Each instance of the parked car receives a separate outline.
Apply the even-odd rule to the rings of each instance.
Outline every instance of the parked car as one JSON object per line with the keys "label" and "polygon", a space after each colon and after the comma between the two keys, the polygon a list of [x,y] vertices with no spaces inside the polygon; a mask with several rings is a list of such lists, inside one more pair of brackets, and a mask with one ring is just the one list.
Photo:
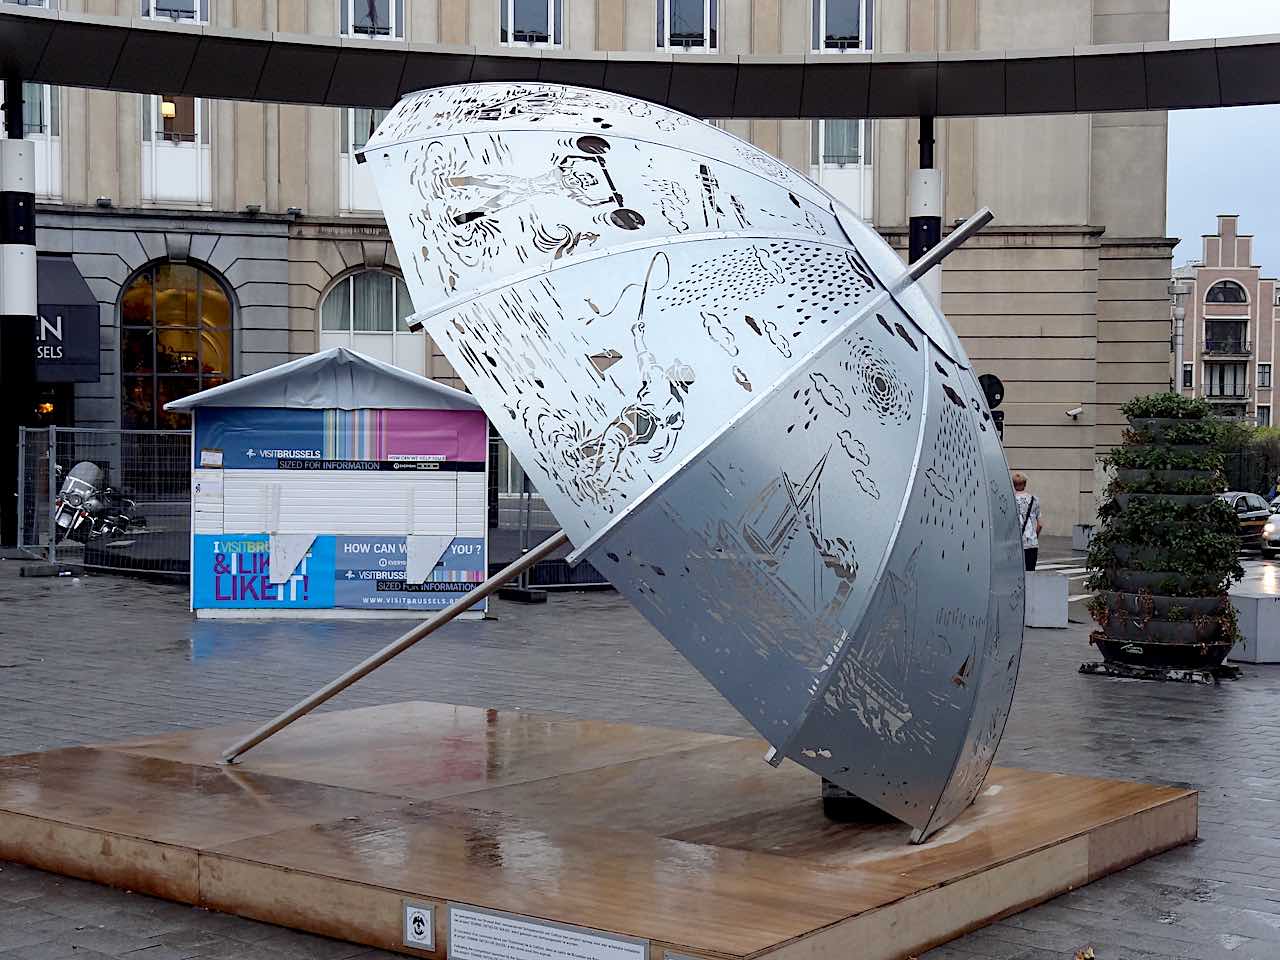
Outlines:
{"label": "parked car", "polygon": [[1273,514],[1264,525],[1260,540],[1260,548],[1262,556],[1269,559],[1280,554],[1280,517]]}
{"label": "parked car", "polygon": [[1278,534],[1274,548],[1263,533],[1272,517],[1270,505],[1260,495],[1238,491],[1232,491],[1217,495],[1232,505],[1238,517],[1240,540],[1242,548],[1260,548],[1265,556],[1271,556],[1275,550],[1280,550],[1280,528],[1273,527],[1273,533]]}

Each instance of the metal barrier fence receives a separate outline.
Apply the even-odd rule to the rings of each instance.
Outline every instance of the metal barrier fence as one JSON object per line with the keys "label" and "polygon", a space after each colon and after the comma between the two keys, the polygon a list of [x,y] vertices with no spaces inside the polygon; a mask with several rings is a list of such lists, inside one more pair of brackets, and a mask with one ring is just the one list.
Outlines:
{"label": "metal barrier fence", "polygon": [[[54,427],[46,428],[19,428],[18,547],[52,562],[73,563],[101,569],[185,575],[189,568],[190,520],[190,434],[185,431],[141,431]],[[75,523],[76,502],[92,507],[94,525]],[[65,484],[68,494],[60,511],[57,500]]]}
{"label": "metal barrier fence", "polygon": [[[39,558],[106,570],[185,575],[190,568],[190,531],[191,437],[188,431],[139,431],[59,427],[23,428],[19,428],[18,493],[18,547]],[[82,463],[89,463],[99,485],[112,491],[105,499],[109,508],[127,507],[131,518],[91,534],[83,528],[71,533],[58,524],[58,496],[69,476]],[[498,567],[519,556],[518,529],[528,523],[534,544],[556,529],[555,519],[535,493],[527,505],[519,495],[502,498],[501,509],[493,512],[499,522],[491,537],[491,555]],[[607,581],[586,561],[571,569],[562,558],[554,557],[536,565],[529,573],[529,586],[569,588],[607,586]],[[71,521],[71,496],[62,512],[64,524]]]}

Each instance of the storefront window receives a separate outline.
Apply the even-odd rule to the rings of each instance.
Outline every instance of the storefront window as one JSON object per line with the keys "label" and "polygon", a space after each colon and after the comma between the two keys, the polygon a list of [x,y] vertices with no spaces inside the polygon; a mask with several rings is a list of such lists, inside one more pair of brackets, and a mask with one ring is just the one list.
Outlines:
{"label": "storefront window", "polygon": [[190,264],[160,263],[146,269],[129,284],[120,300],[121,422],[124,429],[181,429],[189,425],[188,414],[164,412],[164,404],[225,382],[233,375],[231,305],[225,289],[211,274]]}

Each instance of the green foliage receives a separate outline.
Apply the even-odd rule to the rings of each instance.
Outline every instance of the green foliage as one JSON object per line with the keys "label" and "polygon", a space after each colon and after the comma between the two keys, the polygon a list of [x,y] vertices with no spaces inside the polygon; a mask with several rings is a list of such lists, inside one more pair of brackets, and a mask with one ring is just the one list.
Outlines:
{"label": "green foliage", "polygon": [[1108,497],[1128,493],[1162,493],[1180,495],[1200,495],[1215,494],[1225,491],[1226,476],[1220,471],[1202,471],[1202,475],[1181,477],[1167,479],[1154,472],[1148,472],[1146,476],[1135,479],[1122,480],[1118,478],[1112,481],[1106,490]]}
{"label": "green foliage", "polygon": [[1213,407],[1205,399],[1188,397],[1175,393],[1157,393],[1133,398],[1120,407],[1122,414],[1131,419],[1148,418],[1198,420],[1211,418],[1213,414]]}
{"label": "green foliage", "polygon": [[1199,470],[1220,471],[1223,465],[1223,457],[1219,451],[1210,446],[1185,446],[1154,443],[1150,444],[1129,444],[1115,448],[1101,458],[1103,463],[1118,469],[1181,470]]}
{"label": "green foliage", "polygon": [[1253,445],[1258,435],[1258,431],[1256,427],[1243,421],[1235,420],[1220,420],[1216,421],[1216,434],[1215,445],[1220,452],[1229,453],[1246,449]]}
{"label": "green foliage", "polygon": [[[1181,502],[1178,497],[1211,495],[1224,490],[1224,451],[1253,440],[1236,425],[1217,420],[1208,402],[1167,393],[1135,398],[1121,409],[1132,421],[1122,444],[1102,459],[1117,471],[1140,471],[1112,481],[1099,511],[1100,525],[1091,542],[1087,559],[1094,573],[1088,584],[1093,589],[1132,592],[1125,584],[1142,584],[1142,574],[1158,575],[1159,581],[1147,585],[1147,603],[1138,610],[1116,598],[1095,597],[1088,608],[1102,626],[1118,618],[1132,629],[1149,621],[1194,622],[1212,633],[1218,626],[1223,633],[1234,632],[1234,618],[1220,609],[1212,615],[1194,613],[1189,599],[1223,596],[1232,581],[1240,579],[1238,519],[1230,504],[1214,496],[1202,502]],[[1189,598],[1187,604],[1162,603],[1163,616],[1153,614],[1152,591],[1160,596]]]}
{"label": "green foliage", "polygon": [[1156,424],[1139,422],[1134,424],[1124,432],[1124,442],[1132,444],[1145,444],[1155,442],[1178,445],[1201,444],[1220,445],[1221,421],[1210,419],[1199,420],[1171,421]]}

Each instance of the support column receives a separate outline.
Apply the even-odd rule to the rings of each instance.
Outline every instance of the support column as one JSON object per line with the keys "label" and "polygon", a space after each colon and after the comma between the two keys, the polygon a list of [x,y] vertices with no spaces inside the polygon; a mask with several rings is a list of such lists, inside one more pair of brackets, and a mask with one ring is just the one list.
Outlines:
{"label": "support column", "polygon": [[[919,168],[912,173],[909,202],[909,262],[916,262],[940,241],[943,206],[942,172],[934,167],[935,159],[934,118],[926,115],[919,120]],[[941,266],[931,270],[920,282],[940,308],[941,305]]]}
{"label": "support column", "polygon": [[5,400],[0,406],[0,544],[16,543],[17,427],[29,417],[34,379],[37,300],[34,213],[35,164],[33,143],[23,139],[22,81],[16,78],[5,78],[3,119],[7,138],[0,141],[0,390]]}

